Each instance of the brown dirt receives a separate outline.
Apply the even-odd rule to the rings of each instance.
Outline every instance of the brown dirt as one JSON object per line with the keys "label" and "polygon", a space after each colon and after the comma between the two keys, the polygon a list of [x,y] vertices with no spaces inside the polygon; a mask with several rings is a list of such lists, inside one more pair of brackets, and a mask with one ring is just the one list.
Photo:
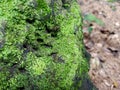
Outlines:
{"label": "brown dirt", "polygon": [[[105,24],[104,26],[97,25],[95,22],[90,22],[84,21],[84,24],[87,24],[86,26],[84,25],[83,27],[84,37],[84,41],[87,51],[91,54],[90,65],[89,75],[91,79],[94,84],[98,89],[99,90],[120,90],[120,10],[120,2],[116,2],[112,3],[106,1],[108,0],[78,0],[79,3],[82,11],[83,16],[90,13],[94,14],[97,18],[101,19]],[[87,28],[89,27],[92,26],[93,28],[91,34],[89,34]]]}

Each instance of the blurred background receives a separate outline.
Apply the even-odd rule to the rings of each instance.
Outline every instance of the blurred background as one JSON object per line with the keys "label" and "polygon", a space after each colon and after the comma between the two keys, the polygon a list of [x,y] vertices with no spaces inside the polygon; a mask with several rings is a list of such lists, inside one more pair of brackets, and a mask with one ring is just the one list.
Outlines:
{"label": "blurred background", "polygon": [[83,19],[84,25],[83,23],[84,41],[86,49],[91,56],[90,62],[90,66],[89,75],[93,83],[98,89],[99,90],[120,90],[120,0],[78,0],[79,5],[82,12]]}

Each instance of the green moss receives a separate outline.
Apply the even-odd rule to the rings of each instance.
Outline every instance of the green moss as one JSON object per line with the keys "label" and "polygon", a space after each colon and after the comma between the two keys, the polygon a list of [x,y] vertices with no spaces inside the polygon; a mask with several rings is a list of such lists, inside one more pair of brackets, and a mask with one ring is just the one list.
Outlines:
{"label": "green moss", "polygon": [[25,66],[26,64],[26,70],[28,70],[29,71],[31,75],[41,75],[39,74],[44,73],[44,68],[45,70],[46,65],[44,61],[41,60],[44,58],[39,58],[35,56],[31,53],[30,52],[28,56],[27,54],[27,60]]}
{"label": "green moss", "polygon": [[0,27],[0,40],[5,42],[0,42],[2,46],[0,49],[0,65],[1,63],[0,74],[1,77],[0,82],[0,90],[77,90],[82,85],[82,81],[86,78],[88,69],[88,65],[86,60],[84,56],[84,50],[82,30],[81,31],[82,26],[82,22],[80,13],[79,8],[75,0],[71,0],[71,2],[68,0],[55,0],[57,1],[51,0],[19,0],[21,1],[13,0],[0,0],[0,19],[2,30]]}

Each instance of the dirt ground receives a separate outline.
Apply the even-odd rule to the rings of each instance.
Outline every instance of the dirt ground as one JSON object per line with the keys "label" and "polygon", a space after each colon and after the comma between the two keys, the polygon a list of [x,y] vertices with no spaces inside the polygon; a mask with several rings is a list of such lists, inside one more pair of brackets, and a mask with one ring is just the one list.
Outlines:
{"label": "dirt ground", "polygon": [[[84,34],[84,41],[87,51],[91,54],[90,65],[89,75],[93,83],[98,89],[99,90],[120,90],[120,4],[119,0],[117,2],[111,3],[106,0],[81,0],[77,1],[79,2],[82,12],[83,17],[88,14],[91,13],[104,22],[104,26],[99,25],[94,22],[88,22],[84,20],[83,30]],[[88,28],[90,27],[94,28],[93,29],[91,33],[88,32]]]}

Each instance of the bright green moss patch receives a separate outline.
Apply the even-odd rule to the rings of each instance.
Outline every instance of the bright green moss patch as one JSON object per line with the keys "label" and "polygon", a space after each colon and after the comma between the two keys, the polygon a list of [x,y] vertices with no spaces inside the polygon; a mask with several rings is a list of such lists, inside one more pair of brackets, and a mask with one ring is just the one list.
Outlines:
{"label": "bright green moss patch", "polygon": [[44,73],[45,67],[46,65],[44,61],[42,61],[42,58],[38,58],[31,53],[28,55],[27,56],[26,66],[26,70],[28,70],[29,71],[31,75],[41,75],[39,74]]}
{"label": "bright green moss patch", "polygon": [[84,51],[85,53],[83,42],[83,37],[81,29],[82,23],[79,7],[75,0],[20,0],[1,0],[0,3],[0,59],[0,77],[1,75],[0,82],[0,90],[77,90],[82,85],[82,81],[86,78],[88,69],[88,65],[84,56]]}

